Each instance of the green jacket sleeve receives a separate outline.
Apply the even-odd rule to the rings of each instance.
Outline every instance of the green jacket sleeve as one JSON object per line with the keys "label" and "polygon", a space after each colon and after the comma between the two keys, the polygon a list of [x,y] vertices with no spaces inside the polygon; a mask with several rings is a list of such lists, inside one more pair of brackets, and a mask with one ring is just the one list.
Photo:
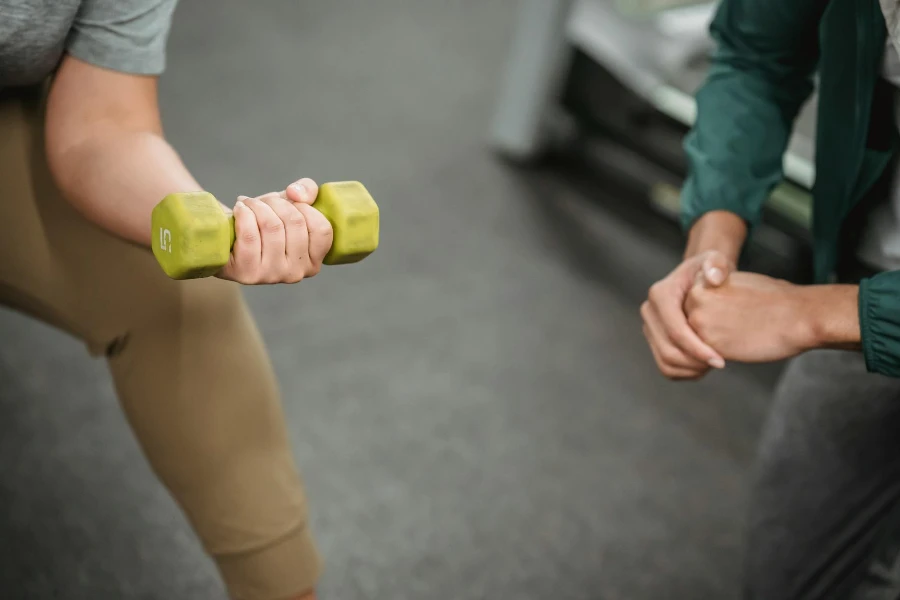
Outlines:
{"label": "green jacket sleeve", "polygon": [[888,271],[863,280],[860,284],[859,295],[859,317],[863,351],[868,371],[892,377],[900,377],[900,271]]}
{"label": "green jacket sleeve", "polygon": [[704,213],[714,210],[728,210],[741,216],[752,226],[759,221],[763,204],[773,188],[781,179],[783,157],[796,115],[813,90],[813,75],[818,57],[818,24],[825,0],[722,0],[711,24],[710,32],[716,44],[709,73],[697,96],[697,119],[685,142],[689,171],[682,191],[681,212],[682,225],[687,229]]}

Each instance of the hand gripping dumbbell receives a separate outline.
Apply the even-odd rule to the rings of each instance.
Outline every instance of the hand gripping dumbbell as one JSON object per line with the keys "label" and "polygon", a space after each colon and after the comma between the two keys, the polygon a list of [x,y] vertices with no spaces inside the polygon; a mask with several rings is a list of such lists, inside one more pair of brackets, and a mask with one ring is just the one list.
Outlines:
{"label": "hand gripping dumbbell", "polygon": [[[213,195],[206,192],[170,193],[153,209],[151,239],[152,251],[165,273],[173,279],[190,279],[212,276],[227,264],[235,240],[234,217],[226,213]],[[326,183],[320,186],[317,198],[313,205],[331,222],[334,234],[332,246],[323,262],[327,265],[345,264],[358,262],[376,250],[379,242],[379,208],[362,183],[351,181]]]}

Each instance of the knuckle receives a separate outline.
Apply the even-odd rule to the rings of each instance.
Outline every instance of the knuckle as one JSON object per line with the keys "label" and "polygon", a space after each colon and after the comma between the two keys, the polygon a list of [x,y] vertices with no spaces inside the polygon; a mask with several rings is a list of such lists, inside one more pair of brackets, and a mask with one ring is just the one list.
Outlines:
{"label": "knuckle", "polygon": [[259,279],[259,283],[268,285],[275,284],[281,282],[283,278],[281,273],[275,269],[264,269],[260,274]]}
{"label": "knuckle", "polygon": [[258,280],[258,276],[253,272],[244,271],[240,271],[235,274],[234,280],[243,285],[255,285]]}
{"label": "knuckle", "polygon": [[325,239],[329,239],[333,237],[334,233],[331,223],[326,219],[322,219],[322,222],[315,226],[311,233],[317,237]]}
{"label": "knuckle", "polygon": [[282,282],[291,284],[298,283],[305,278],[305,273],[300,261],[295,260],[287,266],[282,278]]}
{"label": "knuckle", "polygon": [[667,366],[671,366],[675,364],[680,361],[681,357],[680,353],[672,346],[666,346],[660,349],[660,356],[663,361]]}
{"label": "knuckle", "polygon": [[649,302],[646,301],[641,304],[640,309],[640,314],[644,321],[648,320],[648,316],[650,308]]}
{"label": "knuckle", "polygon": [[246,285],[258,285],[263,283],[263,278],[261,273],[258,268],[253,267],[248,269],[242,269],[240,273],[240,282]]}
{"label": "knuckle", "polygon": [[250,284],[250,285],[258,283],[259,279],[260,279],[258,270],[255,268],[247,268],[245,269],[241,269],[240,277],[243,283]]}
{"label": "knuckle", "polygon": [[245,231],[241,232],[239,239],[242,243],[249,244],[254,244],[258,242],[259,238],[259,233],[256,229],[252,229]]}
{"label": "knuckle", "polygon": [[688,322],[692,329],[699,331],[703,329],[705,324],[705,320],[702,315],[703,313],[699,311],[692,311],[688,317]]}
{"label": "knuckle", "polygon": [[653,285],[650,289],[648,295],[648,300],[653,304],[658,306],[665,304],[671,296],[671,287],[667,280],[661,280]]}
{"label": "knuckle", "polygon": [[670,339],[677,345],[683,347],[688,344],[688,336],[683,330],[679,329],[675,329],[671,331],[670,330],[669,335]]}
{"label": "knuckle", "polygon": [[265,234],[278,234],[283,232],[285,228],[284,224],[281,220],[276,218],[268,219],[260,225],[262,230]]}
{"label": "knuckle", "polygon": [[238,241],[243,245],[258,245],[260,240],[260,236],[256,233],[242,233]]}
{"label": "knuckle", "polygon": [[296,209],[295,210],[293,207],[288,219],[290,224],[293,226],[299,227],[305,225],[306,219],[302,212]]}

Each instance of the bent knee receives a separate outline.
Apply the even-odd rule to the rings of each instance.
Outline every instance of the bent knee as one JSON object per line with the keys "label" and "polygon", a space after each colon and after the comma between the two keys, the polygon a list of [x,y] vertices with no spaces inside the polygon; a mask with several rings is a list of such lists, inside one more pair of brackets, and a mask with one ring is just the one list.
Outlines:
{"label": "bent knee", "polygon": [[142,289],[139,294],[130,294],[126,301],[109,307],[105,314],[98,315],[98,323],[93,329],[92,339],[88,341],[93,353],[113,357],[121,354],[131,347],[133,338],[166,337],[170,343],[182,343],[188,339],[214,335],[218,337],[225,335],[237,323],[249,323],[249,315],[238,284],[214,278],[184,281],[167,281]]}

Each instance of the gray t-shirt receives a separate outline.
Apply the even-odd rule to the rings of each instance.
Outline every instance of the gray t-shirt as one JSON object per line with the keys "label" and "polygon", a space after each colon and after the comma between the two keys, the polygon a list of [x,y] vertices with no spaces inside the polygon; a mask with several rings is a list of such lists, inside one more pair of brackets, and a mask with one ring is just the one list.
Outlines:
{"label": "gray t-shirt", "polygon": [[54,71],[65,52],[96,66],[132,74],[159,75],[165,68],[165,48],[172,15],[177,0],[0,0],[0,88],[38,84]]}

